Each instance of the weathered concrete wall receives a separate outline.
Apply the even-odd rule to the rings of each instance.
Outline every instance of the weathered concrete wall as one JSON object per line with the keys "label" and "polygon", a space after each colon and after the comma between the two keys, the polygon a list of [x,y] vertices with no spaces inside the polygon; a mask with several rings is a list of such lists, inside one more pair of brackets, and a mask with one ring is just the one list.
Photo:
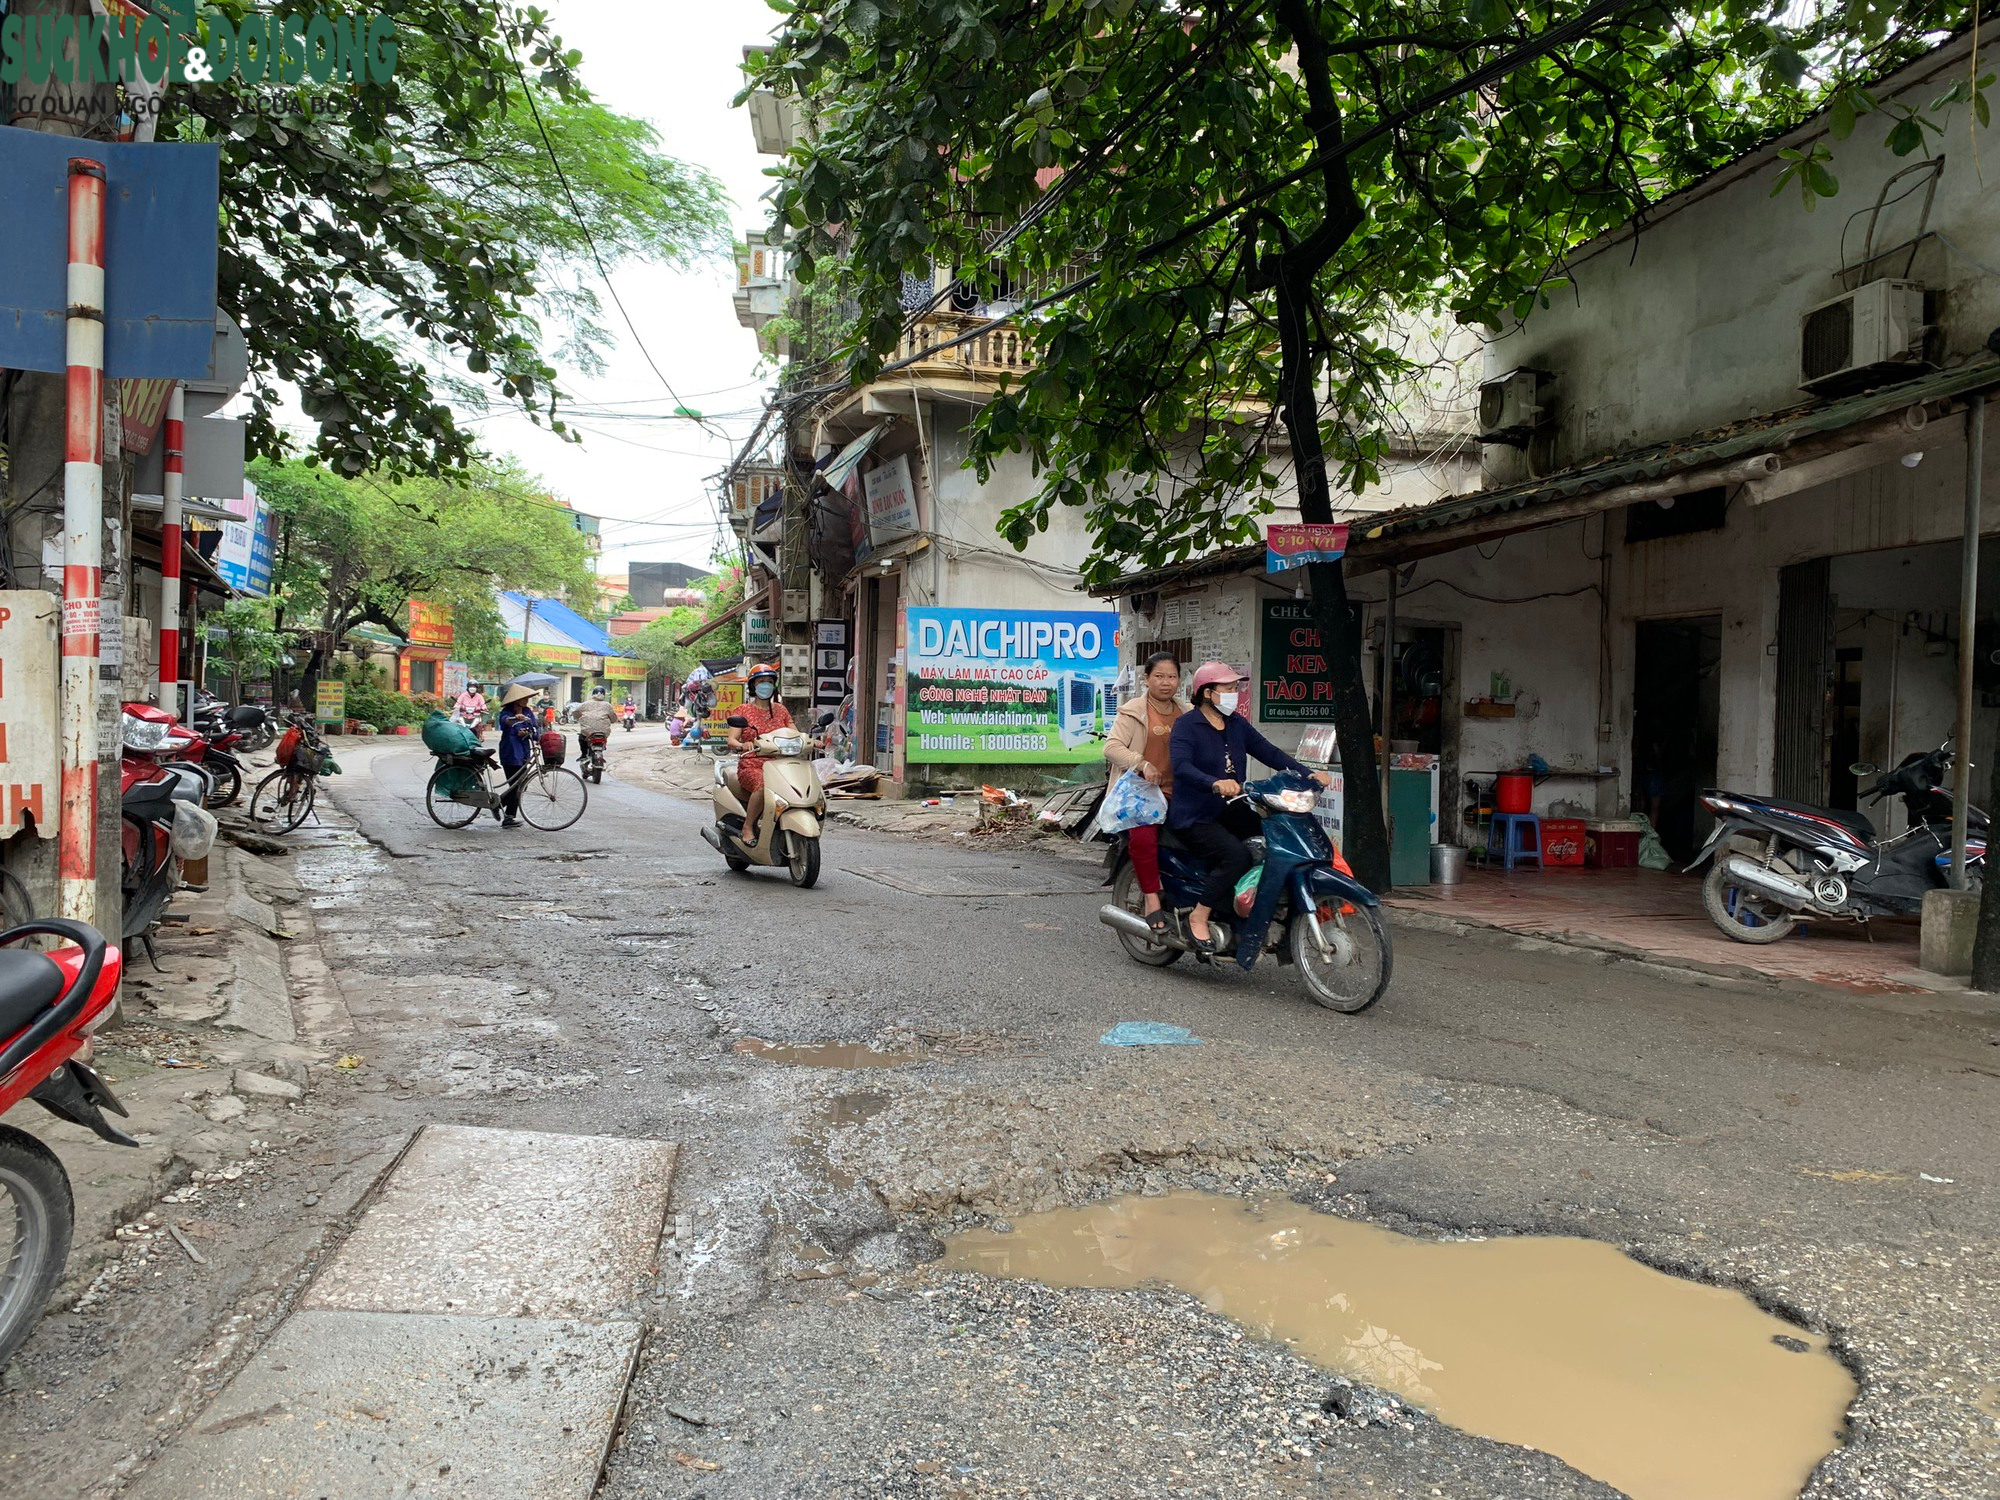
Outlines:
{"label": "weathered concrete wall", "polygon": [[[1554,462],[1563,467],[1637,444],[1665,439],[1799,404],[1799,316],[1845,288],[1834,273],[1861,254],[1869,210],[1886,180],[1914,163],[1882,146],[1890,116],[1866,115],[1846,141],[1834,141],[1818,125],[1741,162],[1656,209],[1639,236],[1609,235],[1572,255],[1565,269],[1573,283],[1487,351],[1490,374],[1528,365],[1555,372],[1546,393],[1556,434]],[[1935,238],[1921,246],[1910,277],[1943,294],[1942,325],[1949,359],[1974,352],[2000,323],[2000,279],[1979,270],[1966,255],[1994,263],[1992,247],[2000,243],[2000,198],[1977,164],[2000,159],[2000,129],[1972,124],[1960,106],[1939,149],[1947,154],[1926,228]],[[1808,214],[1793,187],[1771,196],[1781,146],[1809,147],[1829,146],[1841,193]],[[1921,107],[1966,71],[1965,48],[1961,43],[1938,53],[1890,94]],[[1894,246],[1918,233],[1925,195],[1921,190],[1884,209],[1875,244]],[[1871,275],[1903,275],[1903,258]]]}

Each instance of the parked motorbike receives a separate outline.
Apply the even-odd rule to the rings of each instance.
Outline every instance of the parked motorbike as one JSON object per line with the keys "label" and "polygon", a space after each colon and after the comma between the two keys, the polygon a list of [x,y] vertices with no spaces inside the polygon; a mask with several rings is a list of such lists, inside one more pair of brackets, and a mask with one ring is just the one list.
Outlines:
{"label": "parked motorbike", "polygon": [[592,783],[601,784],[606,762],[606,746],[608,742],[608,733],[601,731],[580,730],[578,734],[580,757],[579,771]]}
{"label": "parked motorbike", "polygon": [[[1262,833],[1246,841],[1260,873],[1247,915],[1215,911],[1208,922],[1217,952],[1233,951],[1238,966],[1248,971],[1265,952],[1297,967],[1312,1000],[1347,1015],[1364,1011],[1385,993],[1392,977],[1393,953],[1375,894],[1337,866],[1332,844],[1313,812],[1318,788],[1309,778],[1288,772],[1247,784],[1236,801],[1254,808],[1263,820]],[[1158,968],[1170,965],[1191,949],[1187,913],[1201,902],[1209,870],[1199,858],[1164,827],[1158,835],[1163,907],[1170,915],[1164,940],[1142,916],[1143,900],[1124,834],[1116,835],[1104,861],[1114,900],[1100,909],[1100,921],[1113,929],[1130,958]]]}
{"label": "parked motorbike", "polygon": [[[140,1143],[105,1119],[105,1110],[124,1117],[128,1112],[89,1064],[92,1034],[113,1014],[122,958],[95,929],[78,922],[51,919],[31,922],[0,932],[0,1114],[30,1098],[59,1118],[86,1127],[105,1140],[130,1147]],[[0,1368],[4,1368],[31,1331],[60,1284],[74,1229],[73,1191],[59,1158],[32,1134],[0,1124],[0,1221],[12,1225],[14,1237],[6,1263],[0,1263]],[[44,954],[17,946],[36,936],[54,937],[69,945]]]}
{"label": "parked motorbike", "polygon": [[125,907],[120,939],[150,945],[150,935],[180,883],[181,859],[204,857],[214,837],[214,820],[200,809],[210,784],[200,766],[171,757],[170,726],[159,717],[141,717],[129,712],[121,715],[121,883]]}
{"label": "parked motorbike", "polygon": [[[1912,754],[1862,793],[1871,806],[1890,796],[1902,796],[1909,824],[1904,833],[1882,840],[1865,814],[1719,790],[1704,792],[1700,800],[1717,818],[1716,830],[1688,869],[1713,859],[1703,884],[1703,904],[1715,925],[1731,939],[1756,944],[1776,942],[1793,932],[1801,920],[1833,916],[1864,923],[1875,915],[1918,915],[1925,892],[1950,883],[1954,800],[1944,788],[1953,760],[1948,741],[1931,752]],[[1967,883],[1981,881],[1990,819],[1977,808],[1968,807]],[[1860,762],[1850,769],[1858,778],[1879,775],[1877,766]]]}
{"label": "parked motorbike", "polygon": [[243,764],[235,752],[243,743],[243,734],[228,728],[224,721],[214,718],[204,721],[204,727],[189,729],[152,704],[127,703],[122,706],[124,712],[137,718],[166,722],[168,738],[163,757],[200,765],[211,781],[202,805],[214,809],[233,805],[241,795],[244,783]]}
{"label": "parked motorbike", "polygon": [[[795,887],[810,888],[817,880],[820,867],[820,840],[827,799],[811,756],[817,742],[789,726],[758,737],[755,752],[764,758],[765,803],[755,846],[741,842],[747,799],[737,775],[737,757],[717,758],[712,799],[715,821],[701,830],[702,837],[722,854],[731,871],[743,872],[753,866],[785,866]],[[748,719],[738,714],[726,720],[733,729],[748,728]],[[823,728],[832,718],[827,714],[816,727]]]}
{"label": "parked motorbike", "polygon": [[264,706],[248,704],[233,707],[202,693],[197,698],[194,720],[195,728],[206,737],[214,739],[220,735],[233,733],[242,737],[234,748],[245,754],[253,754],[269,746],[277,737],[276,715]]}

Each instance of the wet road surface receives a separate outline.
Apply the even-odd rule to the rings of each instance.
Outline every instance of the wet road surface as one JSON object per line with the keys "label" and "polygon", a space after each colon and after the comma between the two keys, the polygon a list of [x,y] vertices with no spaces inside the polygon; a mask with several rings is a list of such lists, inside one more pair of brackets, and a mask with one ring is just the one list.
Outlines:
{"label": "wet road surface", "polygon": [[[777,870],[733,876],[697,835],[707,804],[622,779],[619,767],[667,752],[647,734],[613,742],[612,773],[577,826],[561,834],[434,826],[421,808],[427,756],[387,744],[344,753],[335,821],[302,839],[296,863],[364,1065],[315,1077],[310,1126],[342,1161],[361,1161],[424,1121],[673,1140],[683,1147],[658,1279],[634,1307],[651,1330],[602,1491],[614,1497],[1323,1495],[1604,1496],[1615,1491],[1547,1456],[1463,1433],[1359,1387],[1169,1287],[1057,1289],[944,1268],[942,1239],[1063,1207],[1190,1189],[1283,1199],[1428,1238],[1554,1232],[1607,1241],[1658,1267],[1744,1290],[1854,1368],[1861,1384],[1842,1439],[1805,1488],[1821,1496],[1992,1496],[2000,1464],[2000,1257],[1996,1255],[2000,1024],[1965,1001],[1751,993],[1672,982],[1591,956],[1399,929],[1396,984],[1378,1008],[1352,1019],[1316,1009],[1287,969],[1139,968],[1095,919],[1100,868],[1074,851],[1001,851],[829,829],[820,887],[800,892]],[[1188,1027],[1198,1047],[1103,1047],[1108,1028],[1135,1019]],[[75,1404],[43,1424],[72,1440],[91,1413]],[[90,1494],[106,1470],[68,1473],[65,1493]],[[119,1350],[116,1324],[92,1330],[101,1363]],[[816,1060],[767,1048],[861,1047]]]}

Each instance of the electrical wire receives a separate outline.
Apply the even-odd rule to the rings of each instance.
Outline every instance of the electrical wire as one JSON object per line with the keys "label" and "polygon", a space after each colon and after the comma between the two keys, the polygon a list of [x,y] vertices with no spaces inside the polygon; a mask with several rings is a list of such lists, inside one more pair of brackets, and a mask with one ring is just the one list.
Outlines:
{"label": "electrical wire", "polygon": [[[605,287],[646,362],[674,402],[680,406],[686,406],[651,354],[616,289],[589,226],[589,221],[578,201],[541,115],[534,92],[517,57],[514,66],[542,141]],[[694,419],[706,428],[710,424],[698,414]]]}

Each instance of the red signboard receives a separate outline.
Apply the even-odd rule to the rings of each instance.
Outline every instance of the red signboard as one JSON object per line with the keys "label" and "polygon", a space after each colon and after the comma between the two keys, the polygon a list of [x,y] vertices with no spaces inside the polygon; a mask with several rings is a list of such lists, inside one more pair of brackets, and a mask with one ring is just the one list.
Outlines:
{"label": "red signboard", "polygon": [[453,629],[449,607],[414,599],[408,605],[408,640],[414,645],[449,647],[453,644]]}

